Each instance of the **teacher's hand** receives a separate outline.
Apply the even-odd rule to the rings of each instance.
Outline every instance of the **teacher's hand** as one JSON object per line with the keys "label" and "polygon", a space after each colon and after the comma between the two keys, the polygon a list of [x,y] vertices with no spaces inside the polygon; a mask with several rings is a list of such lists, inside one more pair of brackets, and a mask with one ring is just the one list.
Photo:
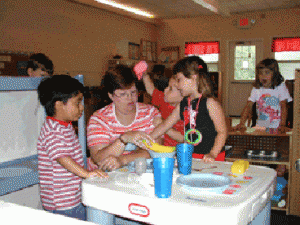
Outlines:
{"label": "teacher's hand", "polygon": [[120,159],[119,157],[113,156],[111,155],[97,163],[100,169],[102,169],[104,171],[109,170],[107,171],[111,171],[115,169],[121,168],[123,165],[123,164]]}
{"label": "teacher's hand", "polygon": [[122,135],[122,140],[127,143],[132,143],[138,146],[143,149],[147,149],[144,143],[143,144],[144,139],[148,144],[149,145],[151,145],[151,142],[155,142],[153,138],[148,134],[144,132],[140,131],[129,131]]}

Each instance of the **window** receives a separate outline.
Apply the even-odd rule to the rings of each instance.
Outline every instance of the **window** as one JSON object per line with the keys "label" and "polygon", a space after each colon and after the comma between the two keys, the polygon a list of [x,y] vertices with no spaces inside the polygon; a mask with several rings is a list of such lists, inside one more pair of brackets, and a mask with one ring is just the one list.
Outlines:
{"label": "window", "polygon": [[248,44],[244,44],[240,45],[236,45],[235,47],[234,62],[234,80],[238,81],[245,80],[251,80],[249,81],[255,80],[255,72],[256,52],[256,46],[251,44],[247,45]]}
{"label": "window", "polygon": [[185,56],[191,56],[193,55],[201,57],[207,64],[209,72],[218,72],[219,51],[219,42],[186,42],[185,45]]}
{"label": "window", "polygon": [[272,50],[274,53],[274,57],[278,62],[280,71],[286,81],[287,80],[295,79],[295,69],[299,69],[300,67],[300,37],[296,37],[294,38],[273,38]]}

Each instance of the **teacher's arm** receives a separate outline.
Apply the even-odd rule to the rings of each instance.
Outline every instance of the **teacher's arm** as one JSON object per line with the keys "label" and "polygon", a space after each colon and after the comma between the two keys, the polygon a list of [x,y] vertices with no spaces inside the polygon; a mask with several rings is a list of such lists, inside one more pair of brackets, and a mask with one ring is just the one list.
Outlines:
{"label": "teacher's arm", "polygon": [[110,156],[113,156],[118,157],[123,154],[125,148],[125,144],[118,138],[113,143],[107,144],[100,144],[89,147],[91,157],[94,163],[96,164],[101,161]]}

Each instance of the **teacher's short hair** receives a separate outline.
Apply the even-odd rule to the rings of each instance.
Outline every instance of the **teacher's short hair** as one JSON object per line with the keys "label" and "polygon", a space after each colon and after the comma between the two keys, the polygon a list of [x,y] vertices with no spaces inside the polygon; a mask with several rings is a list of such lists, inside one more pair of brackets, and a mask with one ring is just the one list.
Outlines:
{"label": "teacher's short hair", "polygon": [[129,89],[134,83],[137,87],[137,84],[138,80],[132,69],[125,65],[119,64],[114,67],[106,72],[101,84],[107,92],[113,94],[114,91],[118,89]]}

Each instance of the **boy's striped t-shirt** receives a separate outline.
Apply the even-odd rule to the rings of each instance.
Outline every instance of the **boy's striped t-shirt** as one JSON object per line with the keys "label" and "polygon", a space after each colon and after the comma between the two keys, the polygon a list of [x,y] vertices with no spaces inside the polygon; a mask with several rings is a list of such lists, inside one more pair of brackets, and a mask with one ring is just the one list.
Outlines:
{"label": "boy's striped t-shirt", "polygon": [[54,118],[47,117],[47,118],[41,130],[37,145],[38,155],[38,165],[40,184],[40,194],[43,207],[47,210],[67,210],[76,207],[81,201],[81,186],[82,178],[70,172],[58,163],[56,160],[63,157],[70,157],[79,165],[83,167],[84,166],[82,149],[79,143],[79,140],[71,123],[66,123],[62,121],[55,120]]}

